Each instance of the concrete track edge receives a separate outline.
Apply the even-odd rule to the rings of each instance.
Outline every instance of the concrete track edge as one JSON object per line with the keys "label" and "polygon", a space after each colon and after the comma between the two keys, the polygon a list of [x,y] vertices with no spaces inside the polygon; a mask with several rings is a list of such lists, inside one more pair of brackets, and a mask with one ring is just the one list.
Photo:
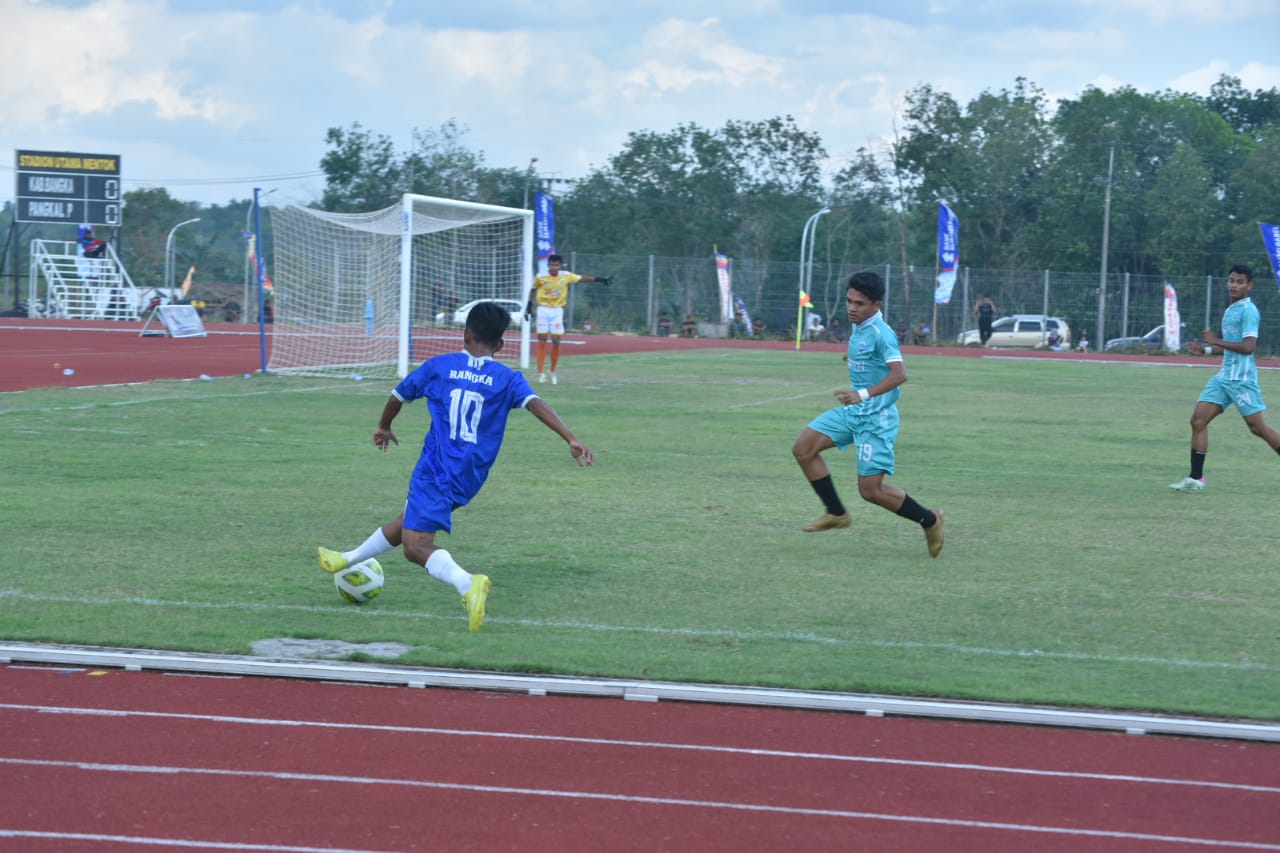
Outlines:
{"label": "concrete track edge", "polygon": [[125,670],[271,677],[406,686],[517,692],[532,695],[562,695],[608,697],[634,701],[675,701],[860,713],[874,718],[888,715],[1116,731],[1132,734],[1157,734],[1280,743],[1280,724],[1075,710],[1062,708],[903,698],[886,696],[734,686],[529,675],[426,668],[344,661],[316,661],[82,646],[17,643],[0,643],[0,663],[119,668]]}

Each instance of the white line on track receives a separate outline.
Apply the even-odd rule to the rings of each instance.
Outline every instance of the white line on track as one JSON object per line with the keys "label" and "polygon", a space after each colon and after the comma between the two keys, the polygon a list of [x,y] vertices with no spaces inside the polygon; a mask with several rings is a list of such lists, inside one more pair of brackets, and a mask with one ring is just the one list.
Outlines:
{"label": "white line on track", "polygon": [[1200,780],[1054,770],[839,754],[652,741],[643,741],[495,731],[281,719],[150,711],[0,703],[0,710],[20,712],[125,718],[169,719],[239,725],[297,727],[472,738],[483,737],[510,740],[685,751],[760,757],[856,763],[976,772],[1113,782],[1198,787],[1280,795],[1280,787]]}
{"label": "white line on track", "polygon": [[408,779],[269,771],[255,771],[197,767],[138,765],[0,758],[0,764],[82,770],[95,773],[115,773],[214,776],[353,785],[387,785],[426,789],[463,791],[489,794],[516,795],[713,809],[819,817],[826,817],[1050,834],[1086,838],[1118,839],[1243,849],[1280,851],[1280,844],[1248,842],[1209,838],[1163,835],[1106,830],[931,817],[880,812],[788,807],[763,804],[615,794],[598,792],[465,784]]}
{"label": "white line on track", "polygon": [[278,851],[282,853],[386,853],[390,852],[351,848],[343,848],[221,842],[204,840],[164,838],[88,833],[34,831],[0,828],[0,838],[23,838],[37,840],[75,841],[97,843],[108,845],[128,844],[153,846],[248,851]]}
{"label": "white line on track", "polygon": [[[488,617],[495,623],[606,633],[628,633],[722,639],[782,641],[857,648],[915,649],[971,656],[1083,661],[1245,672],[1280,672],[1280,665],[1245,661],[1216,661],[1179,658],[1173,659],[1133,655],[1106,655],[1083,652],[1030,649],[1004,649],[965,646],[956,644],[825,636],[806,632],[754,632],[725,629],[699,629],[657,626],[614,625],[519,618]],[[174,601],[134,597],[105,598],[35,594],[13,589],[0,589],[0,604],[6,600],[63,603],[92,606],[132,606],[189,608],[206,610],[285,611],[351,614],[351,608],[346,605],[321,606],[281,603]],[[466,617],[409,611],[365,610],[360,614],[372,618],[457,621]]]}

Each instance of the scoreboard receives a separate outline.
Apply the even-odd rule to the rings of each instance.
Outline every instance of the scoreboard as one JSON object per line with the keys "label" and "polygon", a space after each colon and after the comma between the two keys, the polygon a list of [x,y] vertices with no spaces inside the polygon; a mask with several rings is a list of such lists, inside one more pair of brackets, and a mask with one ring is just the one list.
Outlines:
{"label": "scoreboard", "polygon": [[17,222],[81,224],[116,227],[120,225],[123,205],[119,155],[88,154],[63,152],[16,150],[16,178]]}

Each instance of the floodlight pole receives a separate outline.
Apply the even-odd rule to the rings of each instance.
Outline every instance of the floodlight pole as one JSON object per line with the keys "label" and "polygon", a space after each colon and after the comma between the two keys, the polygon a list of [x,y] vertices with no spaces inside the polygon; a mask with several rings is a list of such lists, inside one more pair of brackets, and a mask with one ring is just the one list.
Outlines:
{"label": "floodlight pole", "polygon": [[825,206],[807,220],[802,233],[800,256],[800,270],[797,300],[796,349],[800,350],[804,308],[801,295],[807,291],[811,285],[813,255],[817,222],[820,217],[830,212],[829,208]]}
{"label": "floodlight pole", "polygon": [[1106,184],[1104,210],[1104,222],[1101,257],[1100,285],[1099,289],[1096,345],[1100,352],[1105,344],[1105,312],[1108,254],[1109,227],[1114,159],[1114,144],[1110,150],[1108,174]]}
{"label": "floodlight pole", "polygon": [[532,157],[526,171],[526,177],[524,189],[524,198],[522,206],[523,209],[529,209],[529,199],[530,185],[535,175],[535,165],[538,161],[538,157]]}
{"label": "floodlight pole", "polygon": [[171,228],[167,237],[165,251],[165,263],[164,288],[167,290],[171,288],[172,278],[172,267],[173,257],[172,246],[175,232],[183,226],[198,222],[201,220],[197,217],[180,222]]}

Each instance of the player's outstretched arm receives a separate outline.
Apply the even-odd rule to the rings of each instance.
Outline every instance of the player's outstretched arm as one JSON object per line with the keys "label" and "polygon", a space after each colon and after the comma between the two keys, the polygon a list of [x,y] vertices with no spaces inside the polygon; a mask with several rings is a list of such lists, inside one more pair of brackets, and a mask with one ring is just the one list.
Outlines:
{"label": "player's outstretched arm", "polygon": [[593,282],[601,283],[607,286],[611,284],[613,277],[611,276],[592,276],[588,277],[583,277]]}
{"label": "player's outstretched arm", "polygon": [[581,467],[588,467],[593,464],[594,458],[589,448],[582,444],[563,422],[553,408],[539,397],[529,401],[527,408],[534,416],[559,435],[568,443],[573,457]]}
{"label": "player's outstretched arm", "polygon": [[378,424],[373,433],[372,440],[375,447],[385,452],[391,442],[398,445],[398,440],[392,429],[392,423],[401,410],[403,402],[392,394],[385,405]]}

